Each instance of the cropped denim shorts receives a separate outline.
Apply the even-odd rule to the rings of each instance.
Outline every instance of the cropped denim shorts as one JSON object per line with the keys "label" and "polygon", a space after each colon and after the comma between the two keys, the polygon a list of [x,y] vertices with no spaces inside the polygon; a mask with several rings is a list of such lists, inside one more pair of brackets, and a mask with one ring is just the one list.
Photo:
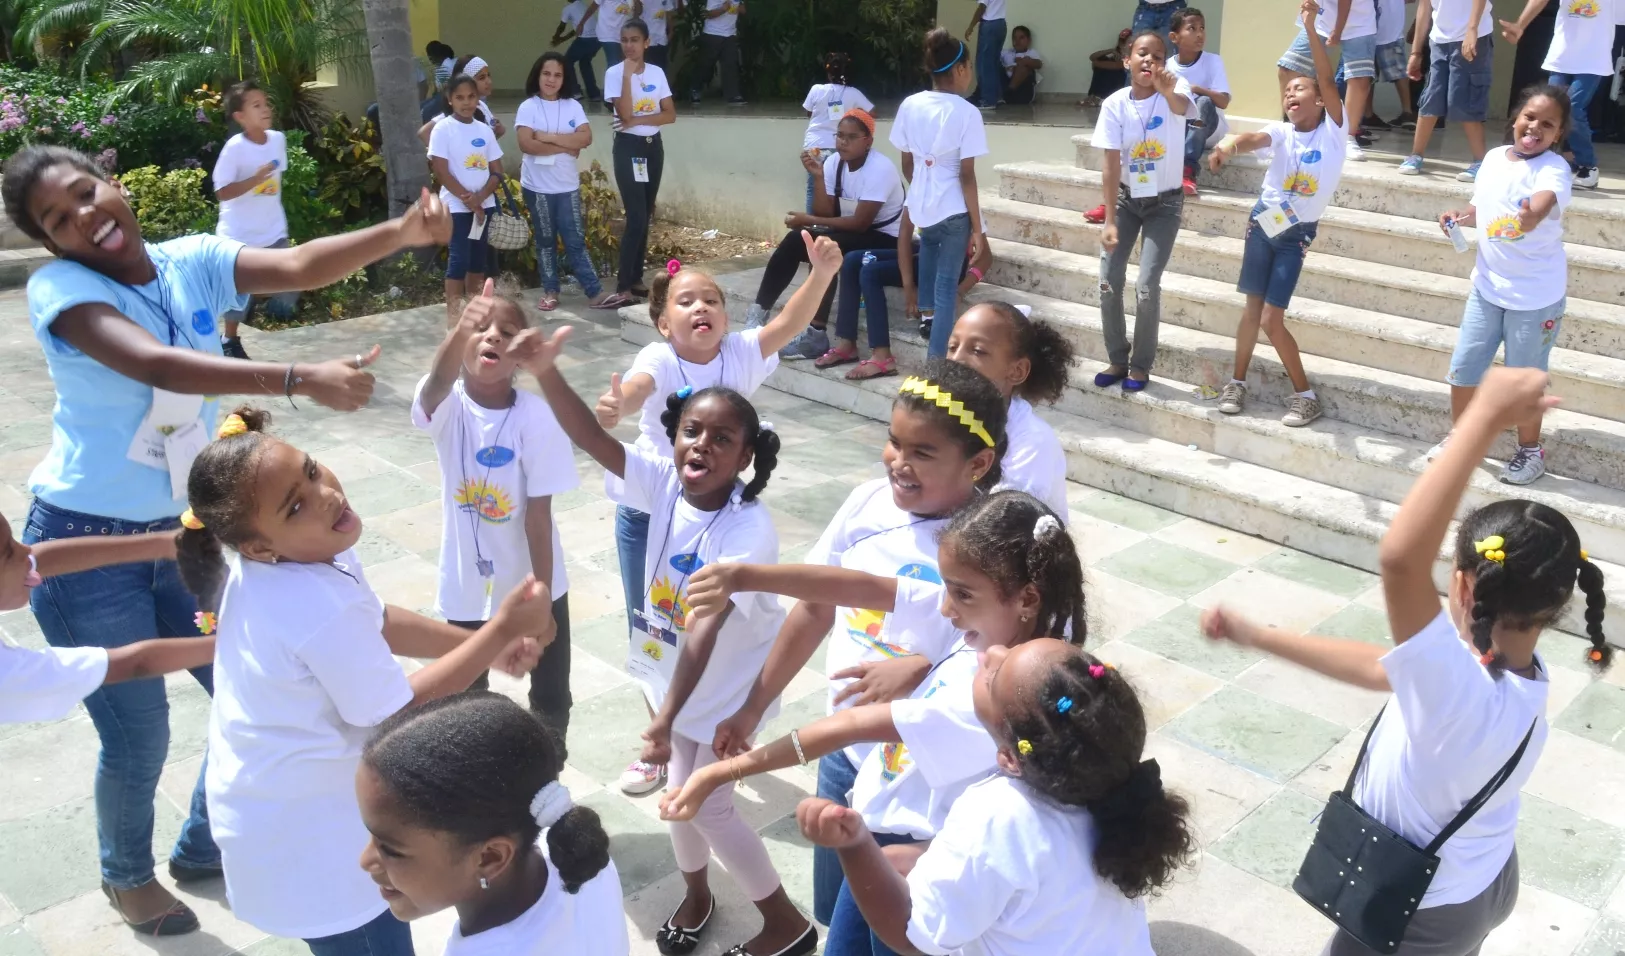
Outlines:
{"label": "cropped denim shorts", "polygon": [[1484,298],[1475,286],[1467,300],[1447,379],[1451,386],[1472,387],[1479,385],[1503,343],[1505,347],[1504,364],[1508,367],[1547,370],[1550,353],[1561,330],[1566,297],[1545,308],[1534,310],[1513,310],[1503,308]]}

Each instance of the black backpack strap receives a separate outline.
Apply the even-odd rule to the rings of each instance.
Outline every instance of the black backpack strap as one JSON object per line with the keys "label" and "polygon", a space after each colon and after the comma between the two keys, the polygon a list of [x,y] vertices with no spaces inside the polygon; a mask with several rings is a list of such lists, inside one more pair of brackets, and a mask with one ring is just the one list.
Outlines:
{"label": "black backpack strap", "polygon": [[1435,838],[1425,850],[1430,855],[1436,855],[1443,844],[1473,817],[1506,782],[1515,771],[1525,752],[1539,720],[1537,716],[1514,753],[1491,779]]}
{"label": "black backpack strap", "polygon": [[[837,155],[837,169],[835,177],[835,193],[834,197],[837,201],[836,212],[840,213],[840,202],[843,190],[845,161]],[[903,211],[900,210],[888,219],[872,222],[868,231],[879,231],[888,226],[899,221]]]}

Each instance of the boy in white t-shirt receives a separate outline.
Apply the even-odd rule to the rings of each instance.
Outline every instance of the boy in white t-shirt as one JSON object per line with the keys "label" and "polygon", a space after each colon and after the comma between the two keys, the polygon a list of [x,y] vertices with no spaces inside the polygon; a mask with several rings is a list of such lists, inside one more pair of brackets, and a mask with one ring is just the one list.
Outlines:
{"label": "boy in white t-shirt", "polygon": [[1004,102],[1011,105],[1028,105],[1034,103],[1037,87],[1042,80],[1043,57],[1032,45],[1031,30],[1025,26],[1017,26],[1011,32],[1011,47],[1001,53],[1001,63],[1005,73]]}
{"label": "boy in white t-shirt", "polygon": [[586,91],[586,105],[602,99],[592,60],[602,47],[596,36],[597,14],[585,15],[589,5],[587,0],[570,0],[561,11],[560,20],[550,41],[550,46],[556,47],[566,39],[573,37],[564,54],[567,78],[579,70],[578,89]]}
{"label": "boy in white t-shirt", "polygon": [[[220,205],[217,234],[255,247],[278,248],[289,245],[288,223],[280,198],[282,177],[287,167],[287,152],[284,134],[270,127],[275,117],[266,94],[250,80],[232,86],[224,99],[224,110],[243,129],[224,144],[213,168],[212,181]],[[257,300],[249,296],[243,309],[223,315],[222,351],[227,357],[248,359],[239,337],[239,323],[250,320]]]}
{"label": "boy in white t-shirt", "polygon": [[[1588,113],[1590,105],[1600,84],[1614,74],[1613,49],[1614,25],[1625,22],[1625,3],[1620,0],[1560,0],[1552,40],[1542,67],[1549,75],[1547,82],[1568,92],[1572,115],[1566,141],[1572,153],[1573,186],[1596,189],[1600,178]],[[1516,22],[1502,21],[1503,36],[1511,42],[1518,42],[1527,26],[1551,0],[1530,0]]]}
{"label": "boy in white t-shirt", "polygon": [[683,0],[645,0],[641,4],[642,11],[639,15],[649,26],[649,44],[645,51],[644,60],[664,70],[668,69],[670,34],[672,23],[683,7]]}
{"label": "boy in white t-shirt", "polygon": [[1307,33],[1312,29],[1323,39],[1327,48],[1339,47],[1341,55],[1340,75],[1346,80],[1348,109],[1346,154],[1348,159],[1362,162],[1365,158],[1361,142],[1360,121],[1371,98],[1374,79],[1377,75],[1377,0],[1322,0],[1316,7],[1312,27],[1307,13],[1302,17],[1299,33],[1293,44],[1277,63],[1282,92],[1293,75],[1315,78],[1316,68]]}
{"label": "boy in white t-shirt", "polygon": [[1176,12],[1171,20],[1173,41],[1178,55],[1167,60],[1167,69],[1185,80],[1191,89],[1194,122],[1187,121],[1184,148],[1184,175],[1182,187],[1187,196],[1197,195],[1196,178],[1202,157],[1208,148],[1218,144],[1229,130],[1223,111],[1229,106],[1231,95],[1224,65],[1218,54],[1205,51],[1205,16],[1198,8],[1188,8]]}
{"label": "boy in white t-shirt", "polygon": [[691,91],[691,102],[695,104],[701,102],[703,90],[709,83],[719,61],[721,66],[721,79],[724,97],[730,105],[743,105],[745,100],[740,91],[739,80],[738,17],[743,14],[745,7],[743,0],[706,0],[706,9],[698,68],[695,74],[695,85]]}
{"label": "boy in white t-shirt", "polygon": [[[563,754],[571,707],[568,584],[562,548],[552,511],[551,499],[580,485],[570,445],[547,404],[534,394],[514,388],[517,361],[511,349],[528,328],[524,311],[509,299],[492,296],[488,279],[481,294],[472,300],[437,350],[431,370],[419,384],[411,411],[412,424],[434,439],[441,473],[443,520],[436,612],[450,623],[474,632],[485,625],[497,610],[502,598],[530,573],[549,586],[558,634],[530,674],[529,706],[552,731]],[[473,686],[483,690],[489,683],[483,675]]]}
{"label": "boy in white t-shirt", "polygon": [[[1488,0],[1423,0],[1418,6],[1407,72],[1412,81],[1421,81],[1424,48],[1430,58],[1426,81],[1417,107],[1418,117],[1410,154],[1397,171],[1402,175],[1420,175],[1423,158],[1435,127],[1442,118],[1461,125],[1475,162],[1456,176],[1458,181],[1473,182],[1487,150],[1484,125],[1488,112],[1493,62],[1493,19]],[[1477,23],[1471,22],[1474,10],[1479,12]]]}

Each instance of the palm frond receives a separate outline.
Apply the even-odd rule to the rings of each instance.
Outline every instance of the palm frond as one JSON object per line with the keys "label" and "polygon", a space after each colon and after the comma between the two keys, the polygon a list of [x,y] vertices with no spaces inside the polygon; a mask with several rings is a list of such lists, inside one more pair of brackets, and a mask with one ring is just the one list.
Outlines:
{"label": "palm frond", "polygon": [[140,63],[133,67],[118,88],[120,98],[138,98],[145,96],[168,102],[178,102],[204,84],[215,80],[231,67],[231,58],[226,51],[213,49],[178,52]]}

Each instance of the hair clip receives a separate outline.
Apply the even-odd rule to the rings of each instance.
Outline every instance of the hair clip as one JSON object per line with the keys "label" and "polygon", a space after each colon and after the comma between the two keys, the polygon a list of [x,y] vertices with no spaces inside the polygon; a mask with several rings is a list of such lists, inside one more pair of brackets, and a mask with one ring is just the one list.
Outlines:
{"label": "hair clip", "polygon": [[1588,652],[1587,658],[1591,661],[1597,663],[1601,663],[1604,658],[1604,652],[1600,649],[1594,648]]}
{"label": "hair clip", "polygon": [[1587,551],[1582,548],[1579,552],[1579,557],[1582,562],[1589,561],[1589,556]]}
{"label": "hair clip", "polygon": [[971,434],[980,439],[990,448],[995,447],[996,443],[991,435],[975,414],[962,403],[954,399],[951,393],[923,378],[910,376],[899,387],[899,394],[915,394],[945,410],[964,425]]}
{"label": "hair clip", "polygon": [[1057,702],[1056,707],[1057,713],[1063,715],[1069,712],[1073,706],[1073,702],[1071,698],[1067,696],[1063,696]]}
{"label": "hair clip", "polygon": [[681,262],[674,258],[669,260],[666,265],[666,269],[668,277],[675,276],[680,270],[682,266]]}
{"label": "hair clip", "polygon": [[1103,665],[1098,663],[1089,666],[1088,670],[1091,678],[1098,680],[1104,677],[1107,668]]}
{"label": "hair clip", "polygon": [[1033,746],[1029,740],[1022,739],[1017,742],[1017,749],[1019,754],[1024,757],[1030,756],[1033,751]]}
{"label": "hair clip", "polygon": [[1495,654],[1493,650],[1486,652],[1480,656],[1479,661],[1480,664],[1487,667],[1492,665],[1495,660]]}
{"label": "hair clip", "polygon": [[249,429],[246,422],[239,414],[234,413],[229,415],[221,422],[217,434],[217,439],[225,439],[246,433]]}
{"label": "hair clip", "polygon": [[742,508],[743,503],[742,492],[736,487],[730,498],[731,511],[736,512]]}
{"label": "hair clip", "polygon": [[776,431],[774,424],[770,421],[763,420],[759,422],[758,429],[761,432],[771,432]]}
{"label": "hair clip", "polygon": [[686,401],[693,393],[693,386],[685,385],[677,390],[675,393],[680,400]]}
{"label": "hair clip", "polygon": [[1035,540],[1041,540],[1061,530],[1060,522],[1053,515],[1043,514],[1036,521],[1033,530],[1033,536]]}
{"label": "hair clip", "polygon": [[199,611],[194,615],[194,623],[200,633],[205,636],[213,634],[217,627],[217,615],[211,612]]}
{"label": "hair clip", "polygon": [[192,509],[188,508],[180,517],[180,521],[183,527],[190,530],[202,530],[205,526],[203,522],[197,517]]}
{"label": "hair clip", "polygon": [[1504,551],[1505,541],[1501,535],[1491,535],[1474,543],[1475,551],[1485,559],[1500,564],[1504,564],[1506,555]]}

